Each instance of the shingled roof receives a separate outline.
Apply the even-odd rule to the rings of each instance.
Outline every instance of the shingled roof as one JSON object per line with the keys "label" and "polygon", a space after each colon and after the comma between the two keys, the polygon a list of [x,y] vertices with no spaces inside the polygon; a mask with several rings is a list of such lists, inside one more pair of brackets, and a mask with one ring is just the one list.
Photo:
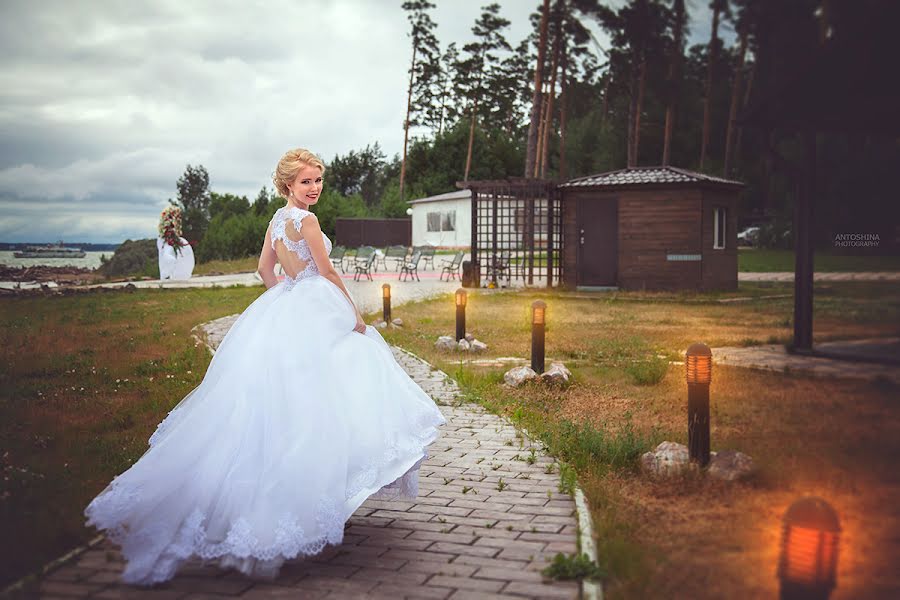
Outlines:
{"label": "shingled roof", "polygon": [[627,168],[570,180],[559,187],[579,187],[636,186],[643,185],[674,184],[709,184],[733,186],[745,186],[741,182],[725,179],[671,166],[648,166]]}

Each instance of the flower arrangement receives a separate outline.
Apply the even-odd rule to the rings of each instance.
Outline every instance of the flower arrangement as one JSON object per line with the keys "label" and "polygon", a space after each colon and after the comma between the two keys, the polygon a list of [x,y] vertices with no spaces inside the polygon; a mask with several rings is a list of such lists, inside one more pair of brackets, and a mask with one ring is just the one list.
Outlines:
{"label": "flower arrangement", "polygon": [[183,245],[180,239],[182,232],[182,211],[180,207],[174,206],[169,206],[162,211],[158,227],[158,234],[166,243],[174,248],[176,254],[183,252],[181,249]]}

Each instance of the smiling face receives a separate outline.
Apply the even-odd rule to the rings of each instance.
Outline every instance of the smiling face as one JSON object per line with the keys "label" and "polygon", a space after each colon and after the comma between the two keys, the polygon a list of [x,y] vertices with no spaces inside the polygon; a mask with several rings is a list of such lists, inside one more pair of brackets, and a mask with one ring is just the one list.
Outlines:
{"label": "smiling face", "polygon": [[293,182],[287,186],[291,195],[289,200],[294,201],[309,206],[316,203],[322,190],[323,184],[322,170],[314,165],[306,165],[302,166]]}

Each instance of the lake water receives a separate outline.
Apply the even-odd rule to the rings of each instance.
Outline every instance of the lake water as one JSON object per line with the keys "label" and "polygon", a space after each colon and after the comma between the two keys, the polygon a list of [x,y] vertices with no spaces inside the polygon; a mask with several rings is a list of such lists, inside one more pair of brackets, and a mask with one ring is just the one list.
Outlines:
{"label": "lake water", "polygon": [[44,266],[73,266],[94,269],[101,265],[100,257],[105,254],[107,258],[111,258],[115,250],[108,250],[106,251],[86,251],[84,258],[16,258],[13,251],[0,251],[0,264],[13,267],[25,267],[41,265]]}

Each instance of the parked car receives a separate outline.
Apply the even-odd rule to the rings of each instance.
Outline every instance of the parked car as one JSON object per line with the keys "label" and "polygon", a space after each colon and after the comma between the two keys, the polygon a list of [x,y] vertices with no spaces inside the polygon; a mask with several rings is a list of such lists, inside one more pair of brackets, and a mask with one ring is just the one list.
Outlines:
{"label": "parked car", "polygon": [[758,245],[760,228],[755,226],[746,228],[737,234],[738,246],[754,246]]}

